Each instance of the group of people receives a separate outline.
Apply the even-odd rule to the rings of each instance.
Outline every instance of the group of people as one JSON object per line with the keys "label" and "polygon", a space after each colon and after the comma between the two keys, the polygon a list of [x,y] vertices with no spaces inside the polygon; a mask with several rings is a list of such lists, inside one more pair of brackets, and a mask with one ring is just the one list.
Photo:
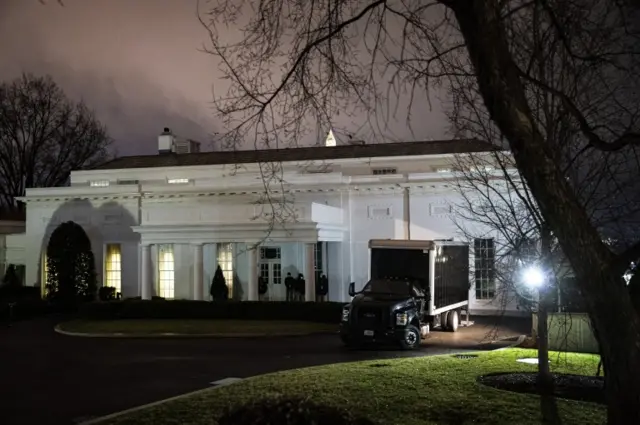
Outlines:
{"label": "group of people", "polygon": [[[302,273],[299,273],[295,279],[289,272],[284,281],[286,292],[286,301],[305,301],[306,282]],[[328,280],[325,274],[316,271],[316,278],[315,282],[316,292],[316,301],[326,301],[328,290]],[[269,288],[268,283],[262,276],[258,276],[258,289],[260,297],[263,297],[267,292]]]}
{"label": "group of people", "polygon": [[[296,279],[288,272],[284,282],[286,289],[286,301],[304,301],[305,297],[305,291],[306,283],[303,274],[299,273]],[[325,301],[328,293],[328,280],[325,274],[317,272],[315,281],[316,291],[316,301]]]}

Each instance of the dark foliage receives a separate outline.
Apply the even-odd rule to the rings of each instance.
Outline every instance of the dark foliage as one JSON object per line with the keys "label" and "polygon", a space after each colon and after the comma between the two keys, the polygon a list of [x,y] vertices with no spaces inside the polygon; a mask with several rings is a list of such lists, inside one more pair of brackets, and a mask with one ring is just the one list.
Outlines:
{"label": "dark foliage", "polygon": [[210,289],[210,294],[213,301],[226,301],[228,298],[228,287],[222,270],[220,266],[218,265],[213,277]]}
{"label": "dark foliage", "polygon": [[0,300],[6,300],[10,299],[19,300],[26,299],[33,300],[37,300],[41,299],[41,293],[39,287],[27,286],[0,286]]}
{"label": "dark foliage", "polygon": [[[604,378],[600,377],[566,374],[556,374],[552,374],[553,384],[553,395],[567,399],[605,404],[604,383]],[[521,373],[499,373],[482,376],[478,378],[478,382],[485,385],[504,390],[522,393],[536,394],[540,391],[537,380],[537,374],[533,372],[523,372]]]}
{"label": "dark foliage", "polygon": [[[134,296],[136,297],[129,297],[128,296],[127,301],[141,301],[143,297],[139,296]],[[166,299],[163,297],[153,295],[151,299],[153,300],[151,301],[163,301]]]}
{"label": "dark foliage", "polygon": [[0,300],[0,320],[7,320],[11,312],[11,321],[30,319],[47,315],[53,313],[65,313],[69,311],[57,308],[41,298],[21,298],[23,299]]}
{"label": "dark foliage", "polygon": [[61,224],[52,232],[47,249],[47,298],[53,302],[72,303],[79,301],[94,300],[96,291],[96,275],[94,257],[91,247],[91,242],[82,227],[76,223],[70,221]]}
{"label": "dark foliage", "polygon": [[100,301],[110,301],[115,300],[119,297],[120,293],[117,293],[114,287],[113,287],[104,286],[99,288],[98,293],[98,297]]}
{"label": "dark foliage", "polygon": [[629,290],[633,304],[637,311],[640,311],[640,271],[637,267],[628,284]]}
{"label": "dark foliage", "polygon": [[0,286],[5,287],[14,288],[21,287],[22,283],[17,273],[15,265],[10,264],[7,269],[3,278],[2,284]]}
{"label": "dark foliage", "polygon": [[25,188],[34,187],[53,187],[64,185],[68,178],[70,171],[90,167],[104,161],[110,157],[109,148],[111,141],[105,128],[86,105],[68,98],[59,86],[48,76],[41,77],[29,74],[24,74],[14,80],[0,83],[0,177],[3,183],[3,189],[0,193],[0,205],[15,206],[15,197],[24,195]]}
{"label": "dark foliage", "polygon": [[217,421],[221,425],[373,425],[373,421],[363,418],[357,418],[345,409],[319,404],[309,400],[293,398],[274,397],[259,400],[234,409],[229,410]]}
{"label": "dark foliage", "polygon": [[251,320],[296,320],[326,323],[339,323],[344,303],[328,302],[320,303],[272,301],[266,302],[254,302],[250,303],[230,300],[223,302],[193,301],[187,300],[157,300],[151,301],[127,299],[123,301],[101,302],[94,302],[83,305],[80,309],[80,315],[87,319],[99,320],[126,319],[228,319]]}

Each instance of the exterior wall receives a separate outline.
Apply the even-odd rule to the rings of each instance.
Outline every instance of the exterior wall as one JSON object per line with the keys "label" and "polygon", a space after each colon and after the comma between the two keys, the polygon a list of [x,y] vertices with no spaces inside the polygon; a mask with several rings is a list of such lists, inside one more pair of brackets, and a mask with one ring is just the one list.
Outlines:
{"label": "exterior wall", "polygon": [[[352,269],[350,273],[350,278],[355,284],[356,290],[360,289],[367,283],[369,276],[369,256],[368,243],[370,239],[404,239],[403,208],[403,199],[401,194],[373,195],[352,193],[349,205],[351,216],[350,231],[352,254]],[[385,210],[389,214],[382,214]]]}
{"label": "exterior wall", "polygon": [[7,268],[10,264],[18,266],[25,265],[24,239],[25,225],[25,221],[0,220],[0,280],[4,275]]}
{"label": "exterior wall", "polygon": [[[369,264],[368,240],[373,239],[404,239],[404,205],[402,192],[398,191],[392,194],[370,195],[354,194],[350,206],[352,220],[349,226],[353,249],[353,266],[352,279],[356,284],[356,289],[362,288],[368,280]],[[410,194],[409,209],[409,218],[410,239],[417,240],[450,239],[463,240],[464,236],[459,230],[455,217],[455,205],[460,203],[460,198],[450,190],[442,188],[429,190],[417,190]],[[502,291],[497,287],[498,296],[488,300],[477,300],[475,296],[474,273],[474,253],[470,249],[470,278],[471,284],[469,293],[470,309],[473,314],[521,314],[517,311],[514,297],[507,291]],[[472,233],[482,235],[486,229],[475,228]],[[388,215],[376,214],[377,209],[390,211]],[[336,301],[347,301],[347,297]]]}
{"label": "exterior wall", "polygon": [[[203,279],[204,299],[209,299],[209,288],[217,266],[217,243],[232,243],[234,264],[234,298],[247,300],[249,275],[247,248],[258,242],[265,246],[280,247],[283,280],[287,273],[309,275],[306,265],[305,244],[326,241],[325,271],[329,280],[329,300],[346,302],[348,283],[353,281],[359,289],[367,282],[369,272],[368,243],[369,239],[404,239],[407,216],[411,239],[462,239],[454,222],[456,198],[446,180],[453,178],[446,172],[435,172],[447,165],[451,157],[425,157],[382,159],[358,158],[337,161],[327,173],[306,174],[303,165],[284,164],[284,175],[291,201],[289,208],[295,214],[283,228],[274,228],[268,233],[270,206],[256,205],[264,188],[259,173],[251,163],[233,171],[227,166],[210,166],[73,172],[69,188],[31,189],[27,190],[27,217],[24,247],[28,284],[41,284],[42,260],[51,232],[62,222],[72,220],[83,226],[92,242],[99,282],[103,279],[104,245],[109,242],[122,244],[122,292],[125,297],[140,296],[140,243],[151,243],[152,280],[157,294],[157,243],[170,243],[174,245],[175,298],[194,298],[193,243],[203,243]],[[496,313],[505,307],[495,300],[476,300],[473,285],[470,290],[471,313]],[[397,174],[382,176],[372,175],[372,166],[397,168]],[[90,187],[89,181],[104,180],[111,182],[108,187]],[[407,212],[402,187],[411,187]],[[190,184],[169,184],[167,179],[189,179]],[[276,297],[284,297],[283,285],[273,290]],[[139,184],[118,184],[118,180],[140,180]],[[515,306],[507,304],[507,311],[515,311]],[[473,273],[473,253],[470,262]]]}
{"label": "exterior wall", "polygon": [[29,203],[27,210],[27,231],[24,239],[26,271],[26,281],[28,285],[38,286],[42,284],[43,272],[42,267],[47,245],[51,234],[59,224],[68,221],[73,221],[81,225],[90,239],[95,258],[99,286],[103,281],[104,246],[108,243],[120,243],[122,251],[122,288],[123,296],[134,296],[138,294],[138,253],[139,235],[130,228],[138,224],[138,199],[106,200],[84,200]]}
{"label": "exterior wall", "polygon": [[17,265],[24,265],[26,260],[25,255],[25,233],[19,234],[12,234],[3,236],[4,242],[5,256],[4,260],[6,265],[12,264]]}

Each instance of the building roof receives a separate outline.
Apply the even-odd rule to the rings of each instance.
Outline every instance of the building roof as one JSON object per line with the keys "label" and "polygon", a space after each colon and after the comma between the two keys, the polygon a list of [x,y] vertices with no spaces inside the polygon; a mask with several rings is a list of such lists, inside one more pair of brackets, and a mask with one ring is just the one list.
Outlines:
{"label": "building roof", "polygon": [[353,145],[342,145],[331,147],[305,147],[281,149],[251,150],[223,151],[180,154],[163,154],[120,157],[93,168],[99,170],[185,166],[236,164],[243,164],[263,162],[294,162],[318,160],[334,160],[339,159],[429,155],[489,152],[500,149],[488,142],[476,139],[453,139],[455,140],[426,141]]}

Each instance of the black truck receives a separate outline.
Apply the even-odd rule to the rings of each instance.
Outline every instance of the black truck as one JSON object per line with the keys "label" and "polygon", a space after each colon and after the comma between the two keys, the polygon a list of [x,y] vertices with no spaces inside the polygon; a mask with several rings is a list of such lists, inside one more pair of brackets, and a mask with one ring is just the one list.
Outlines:
{"label": "black truck", "polygon": [[403,349],[413,349],[419,346],[422,339],[434,328],[455,332],[458,328],[462,309],[466,312],[468,324],[469,268],[469,247],[466,243],[449,241],[384,240],[371,240],[369,244],[370,256],[370,279],[360,292],[355,292],[355,283],[349,284],[349,295],[353,297],[351,302],[343,307],[340,329],[340,337],[347,346],[355,347],[365,343],[377,343],[386,342],[399,343]]}

